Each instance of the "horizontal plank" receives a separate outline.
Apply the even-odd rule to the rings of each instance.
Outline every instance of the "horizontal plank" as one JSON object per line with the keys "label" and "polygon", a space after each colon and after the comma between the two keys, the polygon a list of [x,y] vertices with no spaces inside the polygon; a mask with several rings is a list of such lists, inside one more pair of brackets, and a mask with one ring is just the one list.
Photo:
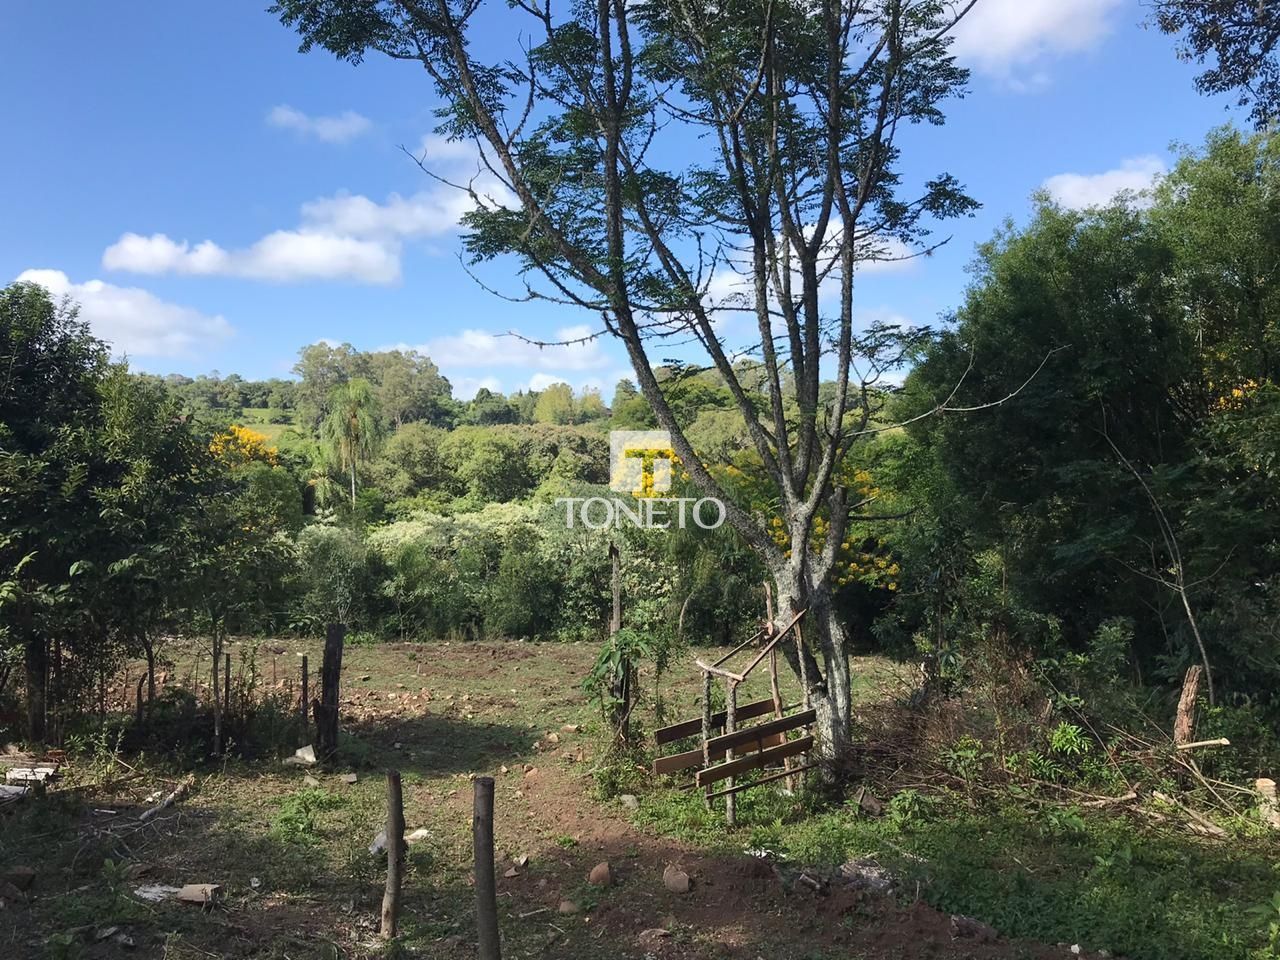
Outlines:
{"label": "horizontal plank", "polygon": [[771,735],[783,733],[811,723],[816,719],[816,710],[810,709],[793,715],[767,721],[757,725],[741,729],[712,738],[708,742],[708,748],[713,751],[720,752],[746,745],[754,744],[767,738]]}
{"label": "horizontal plank", "polygon": [[[655,742],[660,745],[700,733],[702,728],[702,718],[698,717],[658,729],[654,734]],[[745,720],[763,716],[774,711],[774,703],[772,699],[768,698],[739,706],[736,712],[736,719]],[[726,718],[726,713],[722,711],[712,715],[710,728],[714,730],[723,728]]]}
{"label": "horizontal plank", "polygon": [[747,771],[765,766],[769,763],[806,752],[813,746],[814,739],[811,735],[774,747],[698,771],[695,778],[696,785],[701,786],[738,775]]}
{"label": "horizontal plank", "polygon": [[[701,747],[696,749],[664,757],[656,758],[653,763],[653,774],[662,775],[703,766],[704,762],[704,755]],[[780,744],[785,741],[785,734],[780,733],[763,738],[762,748]],[[726,752],[726,747],[711,751],[709,761],[718,761],[724,759]]]}
{"label": "horizontal plank", "polygon": [[736,793],[787,777],[794,776],[817,767],[818,763],[814,762],[778,772],[751,782],[737,785],[733,787],[706,794],[708,800]]}

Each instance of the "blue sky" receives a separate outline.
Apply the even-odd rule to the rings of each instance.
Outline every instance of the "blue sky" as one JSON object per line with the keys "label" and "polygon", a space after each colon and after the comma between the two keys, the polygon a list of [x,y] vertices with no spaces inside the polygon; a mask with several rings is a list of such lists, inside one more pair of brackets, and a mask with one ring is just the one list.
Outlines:
{"label": "blue sky", "polygon": [[[354,68],[323,53],[298,54],[296,38],[265,11],[266,0],[207,3],[6,0],[0,15],[6,53],[0,60],[0,89],[6,90],[5,149],[0,150],[0,278],[30,277],[77,298],[93,328],[139,369],[157,372],[238,372],[249,377],[286,376],[301,345],[321,339],[350,342],[363,349],[409,344],[426,350],[466,397],[481,383],[507,390],[559,380],[605,388],[629,371],[619,345],[599,341],[572,349],[539,351],[497,334],[512,330],[545,340],[593,321],[570,308],[506,303],[477,287],[458,262],[457,199],[431,183],[399,148],[419,149],[432,128],[432,90],[418,69],[373,58]],[[960,302],[974,248],[1007,217],[1025,218],[1030,192],[1046,186],[1067,205],[1098,202],[1120,187],[1141,187],[1170,162],[1170,142],[1197,143],[1209,129],[1236,116],[1225,101],[1196,94],[1193,67],[1177,62],[1171,39],[1141,27],[1144,11],[1136,0],[980,0],[958,41],[959,56],[974,72],[968,97],[950,104],[948,126],[921,132],[907,171],[918,176],[949,170],[984,205],[975,217],[943,227],[954,239],[932,258],[869,273],[858,282],[857,301],[865,316],[931,324]],[[445,167],[462,161],[449,145],[427,142],[429,156]],[[518,293],[508,264],[484,274],[494,285]]]}

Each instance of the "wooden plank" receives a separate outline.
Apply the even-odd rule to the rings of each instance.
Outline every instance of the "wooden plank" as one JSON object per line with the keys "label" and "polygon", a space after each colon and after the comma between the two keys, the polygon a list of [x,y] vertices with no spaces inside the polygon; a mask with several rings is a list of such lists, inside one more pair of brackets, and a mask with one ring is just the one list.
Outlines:
{"label": "wooden plank", "polygon": [[750,637],[750,638],[728,652],[713,663],[712,666],[718,667],[722,666],[725,662],[744,649],[752,644],[761,637],[763,631],[758,631]]}
{"label": "wooden plank", "polygon": [[768,653],[772,651],[797,624],[804,615],[807,610],[800,610],[782,631],[772,637],[751,663],[742,671],[741,678],[748,676],[760,663]]}
{"label": "wooden plank", "polygon": [[731,671],[707,664],[700,660],[695,660],[695,664],[704,671],[735,682],[740,682],[745,678]]}
{"label": "wooden plank", "polygon": [[[655,743],[660,745],[700,733],[703,720],[699,717],[658,729],[654,734]],[[773,701],[769,698],[739,706],[736,717],[741,720],[753,719],[773,712]],[[724,726],[726,715],[723,711],[711,716],[710,729],[719,729]]]}
{"label": "wooden plank", "polygon": [[[692,750],[655,759],[652,768],[654,775],[664,775],[695,768],[709,766],[711,762],[723,760],[726,752],[723,748],[710,752],[709,756],[704,756],[704,750],[700,747]],[[761,749],[781,744],[786,740],[785,733],[764,737]]]}
{"label": "wooden plank", "polygon": [[811,723],[816,719],[816,710],[811,709],[791,716],[773,720],[712,738],[708,743],[708,747],[712,752],[728,750],[750,745],[766,739],[770,735],[783,733]]}
{"label": "wooden plank", "polygon": [[766,750],[698,771],[694,780],[699,786],[725,779],[747,771],[765,766],[773,761],[777,761],[806,752],[813,746],[814,739],[811,735]]}
{"label": "wooden plank", "polygon": [[707,795],[712,799],[730,794],[735,793],[800,773],[818,766],[816,762],[788,769],[763,777],[751,782],[738,785],[728,789],[712,792]]}

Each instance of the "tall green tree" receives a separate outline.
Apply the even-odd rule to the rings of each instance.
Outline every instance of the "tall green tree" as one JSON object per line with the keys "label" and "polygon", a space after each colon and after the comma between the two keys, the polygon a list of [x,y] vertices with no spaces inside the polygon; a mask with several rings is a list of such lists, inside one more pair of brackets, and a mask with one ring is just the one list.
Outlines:
{"label": "tall green tree", "polygon": [[327,414],[321,426],[321,436],[338,465],[349,477],[351,505],[356,508],[357,469],[369,462],[377,452],[384,435],[379,404],[371,383],[363,378],[355,378],[336,387],[330,395]]}
{"label": "tall green tree", "polygon": [[[713,0],[502,5],[475,0],[279,0],[273,9],[304,41],[356,63],[373,51],[411,65],[434,82],[446,137],[473,143],[509,204],[489,203],[475,190],[466,246],[477,260],[514,254],[529,276],[546,281],[533,295],[583,308],[625,346],[639,387],[699,490],[724,502],[728,521],[755,551],[777,586],[779,618],[807,609],[805,667],[826,753],[835,758],[850,740],[850,640],[830,603],[837,548],[850,517],[862,509],[836,472],[875,416],[873,384],[899,360],[902,348],[889,330],[856,336],[853,291],[859,264],[928,248],[931,222],[967,213],[975,206],[947,173],[921,179],[909,174],[899,133],[911,125],[943,123],[942,103],[962,90],[967,76],[948,53],[950,31],[971,5],[929,0]],[[765,472],[785,526],[785,543],[776,542],[765,515],[734,499],[698,459],[657,378],[653,357],[667,339],[698,344],[728,389]],[[751,394],[732,361],[745,349],[759,358],[764,394]],[[730,344],[730,314],[754,321],[749,340]],[[532,38],[495,50],[493,36]],[[825,539],[813,535],[818,518],[831,525]],[[710,287],[712,278],[729,282],[730,296]],[[828,393],[820,391],[824,369],[836,382]]]}
{"label": "tall green tree", "polygon": [[78,308],[68,300],[55,301],[44,287],[22,282],[0,289],[0,613],[0,633],[6,643],[21,649],[25,668],[29,738],[44,739],[51,640],[67,632],[69,596],[75,565],[89,554],[91,534],[83,519],[93,515],[91,491],[100,463],[93,440],[100,418],[97,386],[108,364],[106,350],[78,317]]}

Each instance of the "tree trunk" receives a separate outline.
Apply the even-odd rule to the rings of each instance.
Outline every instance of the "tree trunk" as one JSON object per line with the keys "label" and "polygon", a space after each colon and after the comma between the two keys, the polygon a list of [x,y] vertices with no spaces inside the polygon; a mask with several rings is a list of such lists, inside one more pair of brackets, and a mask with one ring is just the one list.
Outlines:
{"label": "tree trunk", "polygon": [[356,472],[355,463],[353,459],[351,466],[350,473],[350,487],[351,501],[353,512],[356,507]]}
{"label": "tree trunk", "polygon": [[220,681],[220,665],[222,661],[222,636],[219,627],[215,625],[213,633],[213,643],[211,672],[214,721],[214,755],[220,755],[222,751],[223,710]]}
{"label": "tree trunk", "polygon": [[146,679],[147,683],[147,707],[148,715],[153,706],[156,693],[155,666],[156,662],[155,656],[154,641],[149,635],[143,637],[142,641],[147,663]]}
{"label": "tree trunk", "polygon": [[[612,720],[615,735],[620,743],[625,745],[629,740],[629,717],[631,709],[631,665],[628,659],[620,657],[617,670],[612,678],[610,694],[613,703]],[[615,544],[611,542],[609,546],[609,554],[611,562],[612,610],[610,624],[610,637],[612,638],[621,630],[622,621],[620,554]]]}
{"label": "tree trunk", "polygon": [[775,614],[775,629],[782,630],[799,610],[808,610],[797,626],[806,643],[802,645],[804,664],[800,662],[801,652],[786,643],[778,647],[805,687],[805,694],[816,713],[815,728],[817,738],[816,757],[823,761],[826,775],[832,775],[845,757],[851,742],[851,681],[846,633],[832,607],[829,587],[825,584],[805,584],[805,575],[789,567],[774,576],[779,606]]}
{"label": "tree trunk", "polygon": [[48,679],[48,653],[47,644],[44,638],[32,634],[27,637],[24,651],[25,655],[28,739],[33,742],[43,742],[46,735],[46,690]]}
{"label": "tree trunk", "polygon": [[1199,693],[1201,679],[1204,674],[1204,668],[1198,663],[1188,668],[1185,675],[1180,698],[1177,708],[1174,729],[1174,744],[1181,744],[1191,742],[1194,732],[1196,709]]}

